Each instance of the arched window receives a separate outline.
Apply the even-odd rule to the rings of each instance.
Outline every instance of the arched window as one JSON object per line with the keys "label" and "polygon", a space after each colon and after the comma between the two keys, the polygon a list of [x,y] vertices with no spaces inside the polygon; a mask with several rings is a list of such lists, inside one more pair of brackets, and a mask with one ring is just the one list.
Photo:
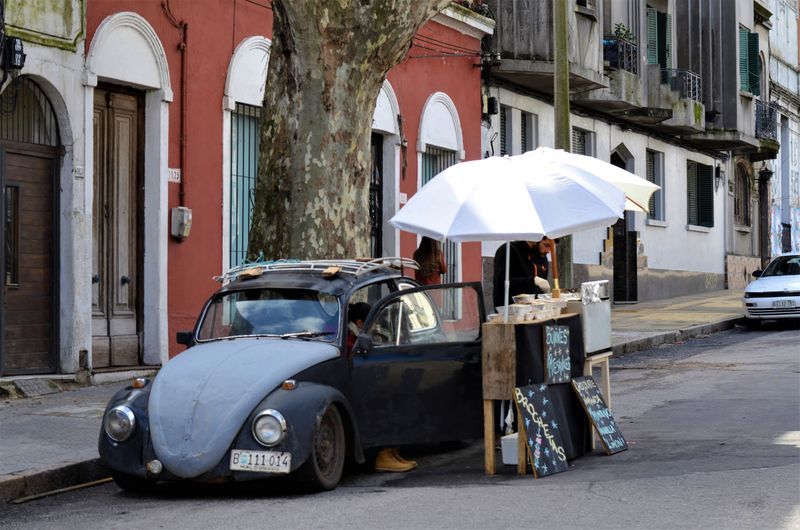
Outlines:
{"label": "arched window", "polygon": [[245,39],[236,48],[228,69],[223,107],[223,269],[240,265],[245,259],[248,249],[248,238],[254,203],[255,185],[258,172],[259,138],[262,107],[265,92],[267,68],[269,57],[270,41],[264,37],[253,36]]}
{"label": "arched window", "polygon": [[750,177],[748,169],[745,164],[738,164],[736,170],[736,180],[734,190],[734,219],[736,224],[746,226],[750,226]]}

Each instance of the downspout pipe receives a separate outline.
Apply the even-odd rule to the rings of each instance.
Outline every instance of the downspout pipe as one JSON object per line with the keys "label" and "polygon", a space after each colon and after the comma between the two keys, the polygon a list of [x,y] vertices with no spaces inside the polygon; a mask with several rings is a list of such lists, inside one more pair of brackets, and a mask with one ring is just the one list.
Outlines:
{"label": "downspout pipe", "polygon": [[188,140],[188,114],[187,110],[188,106],[187,102],[188,96],[187,71],[188,23],[184,20],[178,21],[172,12],[169,4],[169,0],[162,0],[161,6],[170,23],[179,30],[180,38],[177,48],[180,52],[181,62],[181,72],[180,127],[180,144],[179,161],[181,172],[181,178],[179,184],[179,206],[185,206],[186,202],[185,195],[186,183],[188,176],[186,165],[187,156],[186,156]]}

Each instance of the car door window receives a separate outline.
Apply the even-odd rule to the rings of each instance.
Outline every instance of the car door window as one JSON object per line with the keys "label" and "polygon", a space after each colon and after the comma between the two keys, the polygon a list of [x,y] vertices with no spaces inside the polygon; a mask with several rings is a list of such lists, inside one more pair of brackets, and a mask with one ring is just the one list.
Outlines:
{"label": "car door window", "polygon": [[[378,348],[394,346],[457,342],[472,342],[479,339],[481,318],[478,302],[478,293],[471,285],[460,286],[437,286],[405,293],[392,299],[381,308],[368,326],[367,332],[373,340],[373,345]],[[451,304],[454,299],[459,300],[458,312],[449,311],[450,318],[444,319],[445,304]]]}

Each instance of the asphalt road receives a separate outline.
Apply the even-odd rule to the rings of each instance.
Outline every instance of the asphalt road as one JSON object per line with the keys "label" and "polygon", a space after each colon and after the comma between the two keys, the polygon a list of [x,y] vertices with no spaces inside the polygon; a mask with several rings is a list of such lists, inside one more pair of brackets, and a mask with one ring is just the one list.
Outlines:
{"label": "asphalt road", "polygon": [[324,494],[304,495],[286,491],[282,484],[204,489],[165,487],[148,496],[124,493],[112,483],[16,505],[0,506],[0,527],[18,528],[358,528],[800,528],[800,330],[774,328],[755,332],[738,329],[616,359],[612,365],[612,408],[631,449],[610,457],[596,453],[573,461],[570,471],[539,480],[514,475],[515,468],[505,467],[498,476],[483,475],[481,443],[459,448],[416,450],[420,469],[401,475],[371,473],[364,469],[351,470],[338,489]]}

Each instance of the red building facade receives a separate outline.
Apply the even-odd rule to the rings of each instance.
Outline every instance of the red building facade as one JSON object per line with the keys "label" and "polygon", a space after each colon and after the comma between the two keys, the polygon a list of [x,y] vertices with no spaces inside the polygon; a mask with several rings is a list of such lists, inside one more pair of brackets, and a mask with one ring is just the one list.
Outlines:
{"label": "red building facade", "polygon": [[[271,37],[272,13],[269,0],[170,0],[163,8],[161,0],[88,1],[86,12],[86,101],[94,113],[87,113],[87,178],[95,187],[91,237],[94,260],[94,278],[93,288],[92,367],[137,364],[158,364],[181,350],[173,339],[177,330],[190,329],[207,296],[218,286],[211,278],[241,261],[246,244],[252,184],[256,174],[257,133]],[[454,5],[421,29],[405,60],[390,72],[376,103],[372,134],[376,205],[373,254],[412,256],[417,244],[416,235],[394,231],[387,221],[421,185],[449,164],[481,157],[481,104],[480,39],[492,30],[490,21]],[[474,243],[448,247],[449,280],[481,280],[480,246]],[[170,236],[172,211],[181,205],[192,210],[191,234],[182,241]],[[120,284],[125,290],[126,318],[119,317]],[[112,218],[103,213],[111,210],[125,213]],[[116,179],[120,173],[129,176],[122,186]]]}

